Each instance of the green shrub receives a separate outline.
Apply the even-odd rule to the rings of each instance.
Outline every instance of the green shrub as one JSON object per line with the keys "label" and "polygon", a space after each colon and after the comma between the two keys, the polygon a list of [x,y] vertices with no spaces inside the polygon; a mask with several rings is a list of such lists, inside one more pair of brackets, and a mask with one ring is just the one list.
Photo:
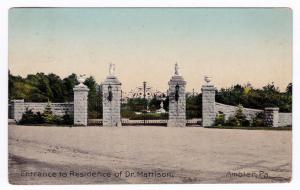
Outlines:
{"label": "green shrub", "polygon": [[33,113],[31,109],[30,111],[27,107],[26,110],[24,114],[22,116],[21,121],[20,119],[19,124],[41,124],[45,122],[41,114],[39,113],[41,112]]}
{"label": "green shrub", "polygon": [[73,117],[66,113],[64,116],[60,116],[54,115],[53,114],[51,110],[50,104],[46,104],[48,105],[46,106],[43,114],[42,114],[39,112],[35,113],[31,111],[33,110],[26,109],[25,113],[23,113],[22,117],[19,123],[20,124],[50,124],[63,125],[61,124],[69,125],[73,124]]}
{"label": "green shrub", "polygon": [[128,119],[137,120],[141,120],[145,119],[147,120],[164,119],[168,119],[168,114],[166,113],[151,113],[139,114],[135,114],[135,112],[133,116],[132,114]]}
{"label": "green shrub", "polygon": [[88,111],[88,118],[93,119],[101,119],[102,117],[102,113],[100,113],[100,112],[96,110],[91,110],[93,111]]}
{"label": "green shrub", "polygon": [[239,122],[237,118],[234,116],[230,116],[226,122],[225,125],[230,126],[239,126]]}
{"label": "green shrub", "polygon": [[145,114],[140,114],[138,115],[136,114],[129,118],[129,119],[136,120],[144,120],[142,119],[151,120],[167,119],[168,119],[168,114],[166,113],[162,114],[164,113],[147,113]]}
{"label": "green shrub", "polygon": [[265,126],[264,121],[264,113],[262,112],[257,113],[256,115],[252,120],[251,126],[252,125],[254,127],[260,127]]}
{"label": "green shrub", "polygon": [[243,120],[241,120],[241,126],[249,127],[251,123],[249,120],[245,119]]}
{"label": "green shrub", "polygon": [[134,111],[131,111],[127,109],[122,109],[121,114],[123,119],[124,118],[129,118],[129,119],[134,117],[136,115]]}
{"label": "green shrub", "polygon": [[74,120],[72,116],[67,113],[64,115],[63,114],[62,120],[63,124],[68,125],[72,125]]}
{"label": "green shrub", "polygon": [[234,116],[229,117],[228,121],[225,124],[229,126],[250,126],[250,121],[246,119],[246,117],[243,112],[243,107],[240,105],[239,105],[236,111]]}
{"label": "green shrub", "polygon": [[218,113],[216,116],[215,123],[216,126],[223,126],[225,123],[225,115],[223,114]]}

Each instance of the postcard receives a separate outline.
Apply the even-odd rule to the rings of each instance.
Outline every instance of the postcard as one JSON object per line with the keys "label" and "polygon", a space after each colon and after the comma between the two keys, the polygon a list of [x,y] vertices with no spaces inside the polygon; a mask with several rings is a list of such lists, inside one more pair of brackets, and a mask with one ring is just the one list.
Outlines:
{"label": "postcard", "polygon": [[281,7],[255,8],[208,8],[182,8],[155,7],[123,8],[95,7],[86,8],[56,7],[14,7],[9,10],[8,35],[8,98],[8,161],[9,183],[16,185],[105,184],[180,184],[289,183],[292,178],[292,59],[293,9]]}

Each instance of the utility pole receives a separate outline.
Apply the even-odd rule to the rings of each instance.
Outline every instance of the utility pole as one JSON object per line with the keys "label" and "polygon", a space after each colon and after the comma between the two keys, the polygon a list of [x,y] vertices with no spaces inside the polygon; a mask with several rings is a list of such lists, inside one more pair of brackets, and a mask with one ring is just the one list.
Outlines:
{"label": "utility pole", "polygon": [[143,89],[144,95],[143,93],[144,101],[144,112],[143,110],[144,118],[143,116],[144,120],[144,127],[146,124],[145,120],[146,108],[147,110],[146,105],[146,81],[144,81],[143,84]]}

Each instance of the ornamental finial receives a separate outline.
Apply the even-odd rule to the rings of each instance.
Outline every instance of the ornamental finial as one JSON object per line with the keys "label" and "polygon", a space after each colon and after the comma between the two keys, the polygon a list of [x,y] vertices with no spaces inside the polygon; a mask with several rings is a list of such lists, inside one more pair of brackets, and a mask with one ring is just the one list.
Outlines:
{"label": "ornamental finial", "polygon": [[207,84],[209,84],[211,81],[212,77],[208,76],[204,76],[204,79]]}
{"label": "ornamental finial", "polygon": [[80,74],[77,78],[80,84],[78,85],[83,85],[84,80],[85,82],[86,76],[85,74]]}

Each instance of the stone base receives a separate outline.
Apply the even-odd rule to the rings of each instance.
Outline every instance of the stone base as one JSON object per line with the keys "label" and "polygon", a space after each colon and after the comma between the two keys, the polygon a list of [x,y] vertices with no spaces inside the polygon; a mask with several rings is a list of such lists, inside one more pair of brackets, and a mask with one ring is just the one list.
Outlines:
{"label": "stone base", "polygon": [[118,122],[114,124],[108,123],[103,123],[103,127],[121,127],[122,125],[122,123],[120,122]]}
{"label": "stone base", "polygon": [[176,121],[169,120],[167,124],[167,127],[186,127],[186,120],[174,120]]}

